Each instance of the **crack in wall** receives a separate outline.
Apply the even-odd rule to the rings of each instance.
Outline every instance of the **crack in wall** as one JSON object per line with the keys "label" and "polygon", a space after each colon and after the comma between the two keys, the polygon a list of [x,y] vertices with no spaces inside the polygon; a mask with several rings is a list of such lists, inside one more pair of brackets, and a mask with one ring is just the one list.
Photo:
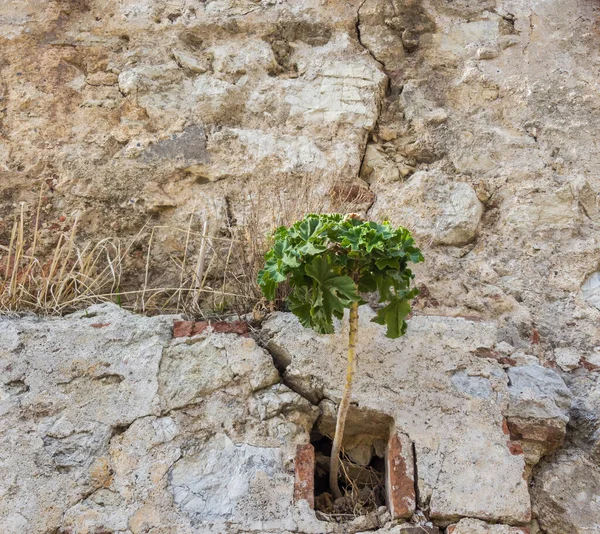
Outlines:
{"label": "crack in wall", "polygon": [[[390,88],[390,78],[383,61],[379,60],[374,53],[363,41],[361,30],[361,23],[360,12],[367,0],[363,0],[357,10],[355,26],[356,37],[359,44],[380,67],[385,76],[386,84],[384,97],[389,94]],[[384,101],[383,97],[378,104],[377,115],[373,124],[373,127],[365,134],[364,143],[362,147],[362,153],[360,159],[360,163],[358,167],[358,175],[360,178],[362,171],[366,155],[367,149],[372,132],[378,128],[379,121],[381,117]],[[374,195],[373,200],[365,210],[365,214],[369,212],[376,200],[376,196]],[[367,187],[371,192],[370,184],[366,183]]]}

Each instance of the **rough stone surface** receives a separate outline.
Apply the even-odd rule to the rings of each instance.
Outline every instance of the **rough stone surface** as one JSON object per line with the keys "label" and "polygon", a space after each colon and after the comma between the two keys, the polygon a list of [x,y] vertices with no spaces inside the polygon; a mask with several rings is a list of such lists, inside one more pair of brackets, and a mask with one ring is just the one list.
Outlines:
{"label": "rough stone surface", "polygon": [[543,531],[549,534],[560,534],[567,532],[577,534],[587,534],[597,531],[600,525],[600,503],[598,499],[600,492],[600,470],[597,463],[600,458],[600,385],[598,372],[591,373],[582,368],[573,373],[566,375],[567,383],[574,394],[573,407],[565,446],[549,457],[541,462],[535,476],[535,484],[532,489],[533,507]]}
{"label": "rough stone surface", "polygon": [[509,432],[512,439],[519,440],[524,449],[527,462],[532,465],[538,462],[541,457],[556,449],[563,444],[573,396],[562,379],[553,371],[536,364],[531,364],[508,369],[510,403],[506,413]]}
{"label": "rough stone surface", "polygon": [[535,511],[540,521],[540,525],[547,534],[555,534],[570,533],[577,534],[590,534],[597,531],[600,524],[600,471],[597,462],[591,460],[579,451],[564,451],[559,453],[537,473],[534,494]]}
{"label": "rough stone surface", "polygon": [[448,526],[447,534],[530,534],[530,530],[525,527],[512,527],[507,525],[489,524],[479,520],[471,519],[464,519],[455,525]]}
{"label": "rough stone surface", "polygon": [[396,196],[378,200],[370,214],[377,219],[387,219],[396,224],[402,224],[411,229],[419,242],[437,245],[449,245],[458,246],[465,245],[474,240],[484,209],[474,190],[467,183],[455,182],[446,177],[421,171],[411,176],[403,186],[398,188]]}
{"label": "rough stone surface", "polygon": [[[87,237],[134,236],[151,217],[151,225],[187,227],[191,212],[197,232],[207,219],[216,234],[228,225],[245,224],[256,210],[265,227],[281,219],[283,212],[341,208],[329,193],[337,186],[366,193],[353,209],[413,226],[428,261],[418,269],[419,282],[430,295],[419,303],[430,314],[469,315],[500,322],[503,340],[528,351],[534,330],[540,335],[542,357],[557,347],[573,346],[587,354],[600,344],[596,300],[600,219],[596,131],[599,124],[593,65],[598,60],[597,5],[579,0],[463,0],[450,3],[445,0],[260,1],[118,0],[5,0],[0,7],[0,44],[4,61],[0,75],[0,193],[0,243],[9,242],[12,215],[22,200],[31,227],[41,185],[43,194],[39,251],[48,256],[59,235],[57,219],[79,213]],[[167,255],[182,248],[186,236],[166,231],[150,260],[165,274],[164,283],[179,279]],[[139,289],[144,260],[132,258],[131,289]]]}
{"label": "rough stone surface", "polygon": [[600,272],[594,272],[587,278],[582,286],[582,291],[584,298],[588,304],[597,308],[600,309]]}
{"label": "rough stone surface", "polygon": [[[473,318],[478,328],[494,327],[497,345],[474,343],[472,355],[486,371],[538,364],[558,371],[575,394],[564,450],[541,461],[540,477],[564,469],[563,452],[576,463],[600,461],[597,379],[600,368],[599,287],[600,216],[597,145],[600,99],[597,87],[599,5],[581,0],[341,0],[292,2],[285,0],[3,0],[0,9],[0,271],[4,271],[13,215],[24,201],[25,230],[33,228],[41,188],[39,254],[45,259],[79,213],[83,240],[135,236],[145,224],[186,228],[192,212],[195,232],[209,219],[211,234],[258,219],[260,229],[311,208],[344,209],[342,198],[355,197],[352,209],[412,226],[428,261],[416,269],[421,294],[414,308],[417,314]],[[180,533],[193,531],[149,502],[126,514],[122,503],[147,502],[147,495],[115,496],[110,465],[96,455],[127,437],[132,457],[155,456],[157,466],[172,461],[169,445],[155,443],[154,430],[165,440],[180,423],[177,413],[196,408],[211,384],[200,380],[196,349],[184,354],[173,346],[164,364],[181,378],[189,370],[199,384],[159,382],[156,354],[144,344],[170,329],[154,318],[147,329],[136,322],[120,342],[110,317],[90,320],[79,354],[47,353],[41,340],[21,356],[19,327],[3,325],[2,346],[11,353],[12,371],[2,360],[2,401],[25,411],[0,423],[10,448],[0,447],[3,488],[0,497],[1,530],[52,532],[60,516],[77,531],[141,532],[177,524]],[[463,448],[477,463],[487,445],[492,466],[516,477],[520,446],[529,465],[545,451],[503,433],[490,435],[490,427],[501,429],[505,411],[490,407],[499,390],[508,409],[510,394],[503,380],[473,374],[471,363],[440,375],[418,408],[435,403],[438,383],[449,399],[430,419],[412,407],[417,429],[409,432],[414,442],[426,443],[418,456],[436,459],[420,469],[422,502],[448,511],[444,489],[463,482],[462,495],[481,481],[468,469],[445,476],[441,458],[455,459]],[[538,496],[535,469],[531,488],[534,506],[546,532],[600,530],[600,520],[591,509],[572,515],[559,502],[570,481]],[[257,392],[242,369],[250,420],[273,421],[293,413],[299,397],[278,383]],[[174,256],[184,247],[185,233],[165,229],[151,256],[151,268],[163,273],[165,285],[180,280]],[[288,384],[316,404],[333,388],[290,370]],[[436,423],[447,437],[460,424],[464,398],[466,436],[452,450],[442,450],[433,435]],[[143,250],[135,249],[129,261],[128,289],[139,290],[144,270]],[[108,347],[130,342],[146,355],[117,364]],[[556,423],[552,441],[565,431],[561,417],[543,417],[544,426],[512,429],[537,433]],[[220,385],[226,382],[217,360],[224,348],[214,347],[209,367]],[[428,337],[433,354],[453,354],[438,337]],[[93,457],[96,481],[90,486],[82,474]],[[208,430],[167,441],[209,440]],[[577,476],[595,486],[595,470],[576,469]],[[268,448],[235,434],[225,432],[234,443]],[[278,368],[286,367],[292,358],[282,350],[275,355]],[[22,370],[38,363],[37,387]],[[34,339],[33,319],[24,318],[23,329]],[[483,419],[482,443],[470,438]],[[87,369],[98,360],[117,370]],[[355,458],[365,460],[370,451],[357,445]],[[23,450],[18,461],[4,451]],[[217,420],[206,411],[206,429]],[[150,229],[144,229],[140,240],[147,245]],[[65,331],[64,340],[75,343],[74,333]],[[144,444],[131,432],[146,434]],[[158,466],[151,480],[162,480]],[[229,414],[225,399],[219,409]]]}
{"label": "rough stone surface", "polygon": [[0,530],[8,534],[55,532],[141,532],[175,530],[182,533],[240,531],[275,532],[305,528],[307,532],[324,532],[311,511],[293,507],[293,462],[296,446],[306,442],[319,410],[281,384],[270,357],[251,340],[232,334],[205,333],[190,339],[171,339],[172,317],[144,318],[127,313],[112,305],[101,305],[62,319],[44,320],[34,318],[0,319],[0,372],[2,421],[0,427]]}
{"label": "rough stone surface", "polygon": [[[492,347],[497,340],[497,331],[492,324],[474,322],[459,318],[417,316],[411,319],[407,336],[398,340],[388,340],[381,329],[368,321],[374,314],[363,306],[360,311],[359,370],[353,390],[354,403],[361,409],[382,412],[393,419],[399,431],[409,436],[415,445],[420,504],[429,507],[432,518],[443,521],[465,516],[514,523],[527,522],[530,515],[530,504],[524,472],[525,465],[523,456],[511,454],[503,430],[503,415],[509,400],[507,375],[499,364],[472,354],[477,348]],[[264,329],[271,337],[272,344],[284,348],[293,358],[284,375],[285,382],[303,395],[340,400],[345,367],[344,340],[347,333],[344,325],[337,336],[317,336],[303,329],[292,315],[277,314],[265,324]],[[451,380],[457,372],[466,376],[458,382]],[[487,382],[488,388],[481,388],[481,379]],[[322,354],[330,357],[314,357]]]}

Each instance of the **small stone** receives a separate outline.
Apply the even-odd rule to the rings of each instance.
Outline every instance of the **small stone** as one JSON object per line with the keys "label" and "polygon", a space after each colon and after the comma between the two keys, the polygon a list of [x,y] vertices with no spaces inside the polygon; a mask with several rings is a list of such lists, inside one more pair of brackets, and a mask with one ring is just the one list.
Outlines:
{"label": "small stone", "polygon": [[390,128],[384,127],[380,127],[379,130],[378,134],[380,139],[384,141],[390,141],[394,140],[398,138],[398,135],[396,131]]}
{"label": "small stone", "polygon": [[437,108],[426,114],[425,119],[427,124],[434,125],[438,125],[447,122],[448,115],[445,109],[441,108]]}
{"label": "small stone", "polygon": [[512,355],[515,351],[515,347],[504,341],[503,341],[499,343],[498,343],[495,348],[497,352],[498,352],[503,356],[508,356]]}
{"label": "small stone", "polygon": [[587,278],[581,288],[585,301],[591,306],[600,309],[600,271],[596,271]]}
{"label": "small stone", "polygon": [[370,512],[370,514],[359,516],[354,519],[350,522],[348,526],[350,531],[366,531],[374,529],[378,527],[380,523],[376,514]]}
{"label": "small stone", "polygon": [[555,349],[554,353],[554,357],[556,362],[560,368],[564,371],[570,371],[578,368],[580,361],[581,357],[578,351],[571,347],[567,347],[563,348],[559,348]]}
{"label": "small stone", "polygon": [[114,73],[106,72],[97,72],[92,74],[91,74],[86,77],[86,84],[94,86],[105,86],[116,85],[118,82],[118,77]]}
{"label": "small stone", "polygon": [[132,93],[136,90],[139,80],[138,76],[135,72],[131,71],[123,71],[118,77],[118,81],[119,89],[123,94],[128,95]]}
{"label": "small stone", "polygon": [[373,447],[371,443],[365,442],[360,442],[355,445],[351,447],[348,445],[344,446],[345,452],[352,461],[357,464],[361,466],[368,466],[371,461],[373,454]]}
{"label": "small stone", "polygon": [[477,55],[478,59],[485,60],[489,60],[498,57],[499,53],[498,49],[494,47],[482,47],[477,50]]}
{"label": "small stone", "polygon": [[490,524],[480,520],[469,518],[460,520],[457,524],[450,525],[447,529],[447,534],[529,534],[529,529],[526,527],[515,527],[507,525],[497,524]]}
{"label": "small stone", "polygon": [[173,50],[172,53],[175,60],[181,68],[188,70],[195,73],[204,73],[208,71],[210,67],[208,60],[204,58],[199,59],[183,52],[177,50]]}
{"label": "small stone", "polygon": [[419,35],[415,33],[409,29],[405,29],[402,33],[401,37],[402,43],[406,51],[411,52],[417,49],[419,45]]}

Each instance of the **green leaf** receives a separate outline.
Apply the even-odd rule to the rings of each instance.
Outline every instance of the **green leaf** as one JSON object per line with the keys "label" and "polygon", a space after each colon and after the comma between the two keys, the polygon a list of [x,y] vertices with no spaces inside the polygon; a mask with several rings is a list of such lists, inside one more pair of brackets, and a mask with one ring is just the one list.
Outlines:
{"label": "green leaf", "polygon": [[409,231],[402,227],[393,228],[390,223],[364,222],[358,218],[335,214],[309,214],[288,228],[281,226],[272,234],[273,246],[266,254],[264,267],[258,274],[258,283],[265,297],[272,300],[275,296],[278,285],[287,281],[292,289],[287,303],[290,310],[298,316],[301,324],[322,333],[333,333],[333,318],[343,319],[344,310],[354,302],[364,303],[358,292],[378,292],[380,303],[388,303],[377,313],[376,322],[387,326],[387,335],[392,338],[401,335],[407,330],[404,319],[410,310],[410,301],[418,292],[416,288],[410,288],[413,276],[408,263],[424,261],[421,252],[415,245]]}
{"label": "green leaf", "polygon": [[383,270],[387,267],[398,269],[399,267],[399,262],[397,258],[385,257],[384,257],[375,261],[375,263],[378,269]]}
{"label": "green leaf", "polygon": [[407,326],[405,320],[406,316],[410,313],[411,309],[409,300],[397,298],[393,298],[388,305],[378,310],[376,316],[371,321],[378,324],[387,326],[386,337],[394,339],[405,334]]}
{"label": "green leaf", "polygon": [[269,273],[265,269],[261,269],[258,274],[258,282],[261,289],[263,293],[268,300],[273,300],[275,297],[275,295],[277,284],[271,277]]}

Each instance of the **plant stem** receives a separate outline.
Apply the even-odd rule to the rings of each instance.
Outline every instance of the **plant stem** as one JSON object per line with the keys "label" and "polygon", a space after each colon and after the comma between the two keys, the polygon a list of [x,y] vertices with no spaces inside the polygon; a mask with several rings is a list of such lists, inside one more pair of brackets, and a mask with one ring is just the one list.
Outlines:
{"label": "plant stem", "polygon": [[358,302],[353,302],[350,307],[349,322],[349,335],[347,361],[346,383],[338,411],[335,434],[331,453],[329,482],[331,491],[335,499],[342,497],[338,482],[338,476],[341,448],[345,426],[346,419],[349,407],[353,380],[356,369],[356,342],[358,327]]}

